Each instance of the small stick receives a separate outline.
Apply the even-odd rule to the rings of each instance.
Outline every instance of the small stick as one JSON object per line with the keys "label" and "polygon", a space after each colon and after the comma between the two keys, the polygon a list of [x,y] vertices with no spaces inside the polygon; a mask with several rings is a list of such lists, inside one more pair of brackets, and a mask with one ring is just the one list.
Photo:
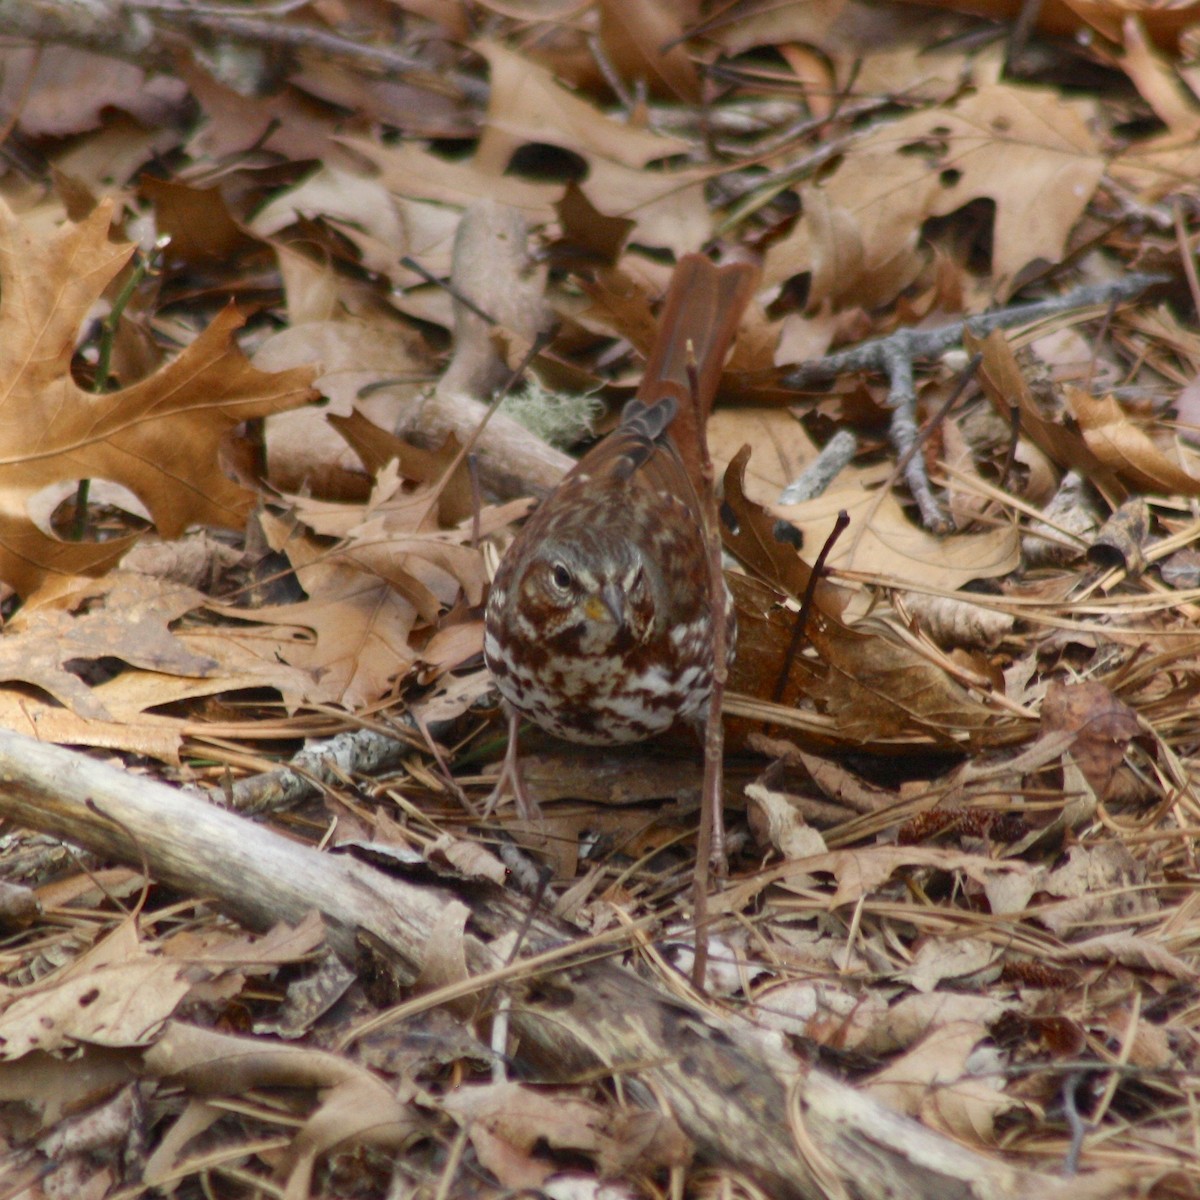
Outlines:
{"label": "small stick", "polygon": [[727,657],[727,629],[729,597],[724,579],[720,522],[716,497],[715,471],[708,446],[705,413],[700,411],[699,384],[694,355],[688,365],[689,390],[695,406],[702,482],[701,502],[705,525],[708,574],[712,608],[711,639],[713,662],[712,689],[709,701],[704,734],[704,771],[693,883],[693,905],[695,925],[695,954],[693,966],[693,984],[698,990],[703,988],[708,956],[707,901],[710,865],[720,878],[728,873],[723,806],[723,756],[724,736],[722,704],[728,674]]}
{"label": "small stick", "polygon": [[1166,280],[1165,275],[1131,274],[1111,283],[1084,286],[1058,298],[1014,305],[928,330],[899,329],[895,333],[796,367],[784,375],[783,386],[806,390],[854,370],[884,373],[889,381],[888,404],[892,411],[891,438],[912,495],[919,508],[925,528],[943,532],[949,527],[930,485],[922,457],[912,452],[917,444],[916,404],[914,362],[936,358],[963,341],[964,330],[982,338],[993,329],[1022,325],[1097,304],[1117,305]]}
{"label": "small stick", "polygon": [[849,524],[850,517],[844,508],[838,513],[833,527],[812,567],[794,626],[789,647],[772,695],[772,703],[781,703],[795,657],[799,650],[809,620],[817,586],[824,571],[828,557],[834,545]]}

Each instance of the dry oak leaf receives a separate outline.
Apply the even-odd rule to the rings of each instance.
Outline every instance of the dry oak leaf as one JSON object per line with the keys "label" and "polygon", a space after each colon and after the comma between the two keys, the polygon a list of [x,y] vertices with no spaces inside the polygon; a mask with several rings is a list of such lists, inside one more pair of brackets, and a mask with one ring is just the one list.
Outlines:
{"label": "dry oak leaf", "polygon": [[851,524],[833,548],[829,558],[830,565],[846,571],[858,571],[886,577],[893,586],[909,586],[916,590],[931,588],[953,591],[974,580],[1003,576],[1015,569],[1020,560],[1020,532],[1015,524],[1001,524],[983,533],[961,533],[939,538],[911,522],[893,492],[835,485],[820,497],[794,505],[768,504],[769,511],[801,529],[806,547],[820,547],[829,538],[840,511],[848,512]]}
{"label": "dry oak leaf", "polygon": [[1071,752],[1081,772],[1100,799],[1106,799],[1118,767],[1124,760],[1129,744],[1141,729],[1136,712],[1111,693],[1103,683],[1094,680],[1068,684],[1053,679],[1047,689],[1041,712],[1043,732],[1051,733],[1063,730],[1076,735]]}
{"label": "dry oak leaf", "polygon": [[51,987],[37,986],[33,991],[12,1000],[0,1018],[0,1058],[11,1060],[34,1051],[53,1052],[72,1047],[78,1042],[118,1047],[148,1045],[192,986],[184,964],[146,956],[135,961],[109,964],[83,976],[70,977]]}
{"label": "dry oak leaf", "polygon": [[470,527],[444,531],[436,528],[442,493],[440,488],[422,485],[415,491],[405,491],[396,459],[380,469],[373,492],[365,506],[328,504],[300,497],[295,498],[295,514],[318,535],[342,538],[342,544],[322,555],[324,562],[341,561],[387,582],[416,608],[423,621],[436,624],[442,610],[453,605],[461,589],[470,605],[480,604],[488,578],[479,549],[465,544],[472,536]]}
{"label": "dry oak leaf", "polygon": [[995,330],[982,341],[968,331],[964,335],[964,346],[970,353],[982,353],[979,381],[998,413],[1008,423],[1013,406],[1018,409],[1021,431],[1038,449],[1056,464],[1076,470],[1115,504],[1125,498],[1126,492],[1112,467],[1102,460],[1078,430],[1056,413],[1044,413],[1026,380],[1012,348],[1003,331]]}
{"label": "dry oak leaf", "polygon": [[220,441],[243,421],[300,406],[315,398],[307,367],[270,376],[251,367],[232,339],[244,319],[229,307],[175,360],[134,386],[99,396],[77,386],[70,370],[78,330],[102,292],[132,255],[133,246],[108,241],[113,204],[106,200],[79,224],[66,222],[48,235],[0,202],[0,439],[0,578],[26,596],[50,574],[100,574],[121,558],[135,538],[101,543],[64,543],[33,524],[27,504],[39,490],[67,479],[102,478],[124,485],[143,502],[162,536],[172,539],[197,522],[240,529],[255,499],[252,493],[224,475],[219,463]]}
{"label": "dry oak leaf", "polygon": [[[102,721],[81,717],[70,709],[29,694],[28,689],[0,687],[0,728],[16,731],[50,744],[82,746],[130,752],[178,765],[184,732],[189,722],[183,719],[152,714]],[[120,687],[129,675],[121,675],[95,690],[110,711],[115,710],[108,692],[115,686]],[[159,680],[165,677],[154,675],[152,679]],[[164,702],[160,697],[154,703]]]}
{"label": "dry oak leaf", "polygon": [[254,644],[260,657],[266,656],[306,673],[310,681],[305,697],[308,703],[338,704],[354,711],[378,700],[410,669],[416,656],[408,644],[419,610],[387,581],[345,556],[339,556],[319,545],[298,526],[265,513],[259,518],[271,546],[286,553],[308,598],[296,604],[277,604],[254,608],[221,610],[227,617],[258,623],[240,630],[238,636]]}
{"label": "dry oak leaf", "polygon": [[211,676],[219,666],[215,659],[193,652],[170,631],[169,624],[207,601],[201,592],[126,572],[115,572],[103,581],[81,580],[63,594],[40,600],[40,593],[12,618],[0,639],[0,682],[19,681],[39,687],[84,719],[110,721],[115,715],[81,676],[68,669],[66,663],[113,658],[148,671],[195,677]]}
{"label": "dry oak leaf", "polygon": [[961,873],[982,886],[996,876],[1030,874],[1029,865],[1018,861],[1000,861],[950,848],[923,846],[895,846],[882,845],[835,851],[778,864],[730,887],[712,899],[713,912],[738,912],[769,886],[777,885],[785,889],[811,889],[811,876],[819,874],[832,874],[837,884],[834,894],[819,901],[830,911],[858,901],[885,887],[896,872],[924,870]]}
{"label": "dry oak leaf", "polygon": [[[791,545],[777,539],[772,513],[789,515],[823,505],[825,496],[802,505],[764,509],[746,493],[747,446],[733,456],[724,476],[725,507],[737,519],[723,531],[725,543],[764,582],[732,581],[743,646],[730,678],[730,690],[792,704],[802,695],[835,721],[839,740],[865,742],[919,731],[942,742],[970,730],[978,735],[992,723],[992,715],[949,676],[944,666],[900,640],[886,622],[877,619],[852,626],[841,620],[846,603],[839,589],[823,581],[816,587],[807,638],[817,653],[817,664],[792,653],[796,617],[776,604],[764,603],[764,588],[781,588],[797,597],[806,593],[811,570]],[[870,547],[863,564],[879,571],[905,565],[916,578],[963,582],[975,574],[993,573],[997,559],[1010,570],[1018,551],[1014,526],[984,534],[938,539],[908,524],[891,492],[867,493],[858,541]],[[966,574],[957,578],[947,571],[951,561],[963,562]],[[786,662],[791,689],[776,684]],[[906,558],[887,558],[885,545],[905,552]],[[922,545],[928,549],[919,570],[914,557]],[[831,530],[837,510],[825,512]],[[854,521],[843,542],[855,536]],[[805,546],[822,544],[806,535]],[[893,527],[885,542],[886,522]],[[836,562],[840,542],[831,557]]]}
{"label": "dry oak leaf", "polygon": [[644,80],[659,94],[691,104],[700,104],[702,94],[696,70],[684,45],[687,34],[683,23],[681,7],[661,0],[631,5],[624,0],[600,0],[600,36],[606,52],[622,78]]}
{"label": "dry oak leaf", "polygon": [[[215,664],[209,674],[169,674],[162,670],[130,668],[101,683],[87,687],[71,673],[55,666],[49,647],[44,647],[32,666],[11,674],[61,695],[61,684],[75,680],[76,693],[68,698],[72,708],[42,698],[23,686],[0,687],[0,727],[27,734],[45,742],[120,750],[151,757],[177,765],[184,735],[198,730],[194,700],[244,689],[272,688],[281,694],[284,708],[291,713],[307,701],[315,689],[312,674],[280,660],[281,633],[271,627],[236,624],[199,623],[169,636],[180,647],[179,661],[170,665],[174,671],[191,655],[197,663]],[[104,719],[79,715],[79,697],[110,715]],[[204,722],[204,732],[213,733],[211,717]],[[47,674],[34,677],[39,666]]]}
{"label": "dry oak leaf", "polygon": [[976,1052],[989,1035],[986,1027],[973,1021],[960,1021],[947,1024],[929,1033],[926,1037],[864,1083],[864,1091],[894,1110],[921,1119],[924,1124],[946,1132],[966,1143],[986,1145],[994,1142],[994,1119],[1000,1114],[1023,1103],[1003,1093],[1004,1079],[1000,1072],[979,1070],[992,1064]]}
{"label": "dry oak leaf", "polygon": [[767,255],[766,282],[779,283],[800,271],[812,271],[811,306],[829,298],[837,305],[884,305],[915,279],[925,258],[918,245],[923,223],[931,217],[948,215],[976,199],[993,200],[996,206],[992,263],[998,297],[1010,294],[1023,268],[1036,261],[1059,262],[1069,234],[1084,211],[1106,168],[1098,143],[1088,124],[1091,106],[1065,100],[1053,90],[992,83],[952,105],[930,109],[878,124],[848,148],[843,162],[824,184],[810,188],[805,196],[805,218]]}
{"label": "dry oak leaf", "polygon": [[464,1126],[482,1163],[508,1188],[537,1188],[562,1168],[553,1158],[538,1156],[535,1152],[540,1143],[556,1150],[572,1152],[602,1162],[620,1162],[622,1157],[605,1111],[591,1102],[559,1093],[549,1094],[518,1083],[504,1082],[456,1089],[444,1098],[443,1109]]}
{"label": "dry oak leaf", "polygon": [[627,217],[636,222],[634,240],[645,245],[666,247],[681,255],[712,236],[713,220],[704,195],[709,172],[698,168],[652,169],[648,164],[684,153],[690,147],[679,139],[637,129],[613,118],[560,84],[547,69],[494,43],[480,40],[474,47],[488,62],[491,72],[488,111],[481,139],[471,160],[451,162],[410,144],[385,146],[366,138],[345,137],[340,140],[379,168],[381,181],[397,198],[465,206],[484,196],[521,211],[531,224],[555,220],[554,206],[565,192],[561,184],[536,182],[508,173],[514,152],[530,144],[558,146],[585,159],[589,171],[583,189],[592,205],[611,216]]}
{"label": "dry oak leaf", "polygon": [[997,861],[988,857],[940,847],[895,847],[887,845],[835,851],[799,863],[808,873],[831,872],[837,881],[837,890],[827,902],[831,911],[844,904],[854,902],[883,886],[896,871],[927,868],[937,871],[960,872],[977,883],[984,884],[991,875],[1022,874],[1029,870],[1025,863],[1013,861]]}
{"label": "dry oak leaf", "polygon": [[[416,1114],[406,1098],[367,1069],[342,1056],[298,1045],[281,1045],[264,1039],[231,1035],[172,1020],[143,1057],[142,1070],[150,1078],[169,1078],[194,1096],[239,1095],[256,1088],[280,1087],[320,1089],[320,1099],[313,1111],[301,1122],[279,1164],[288,1185],[277,1194],[308,1197],[311,1169],[317,1154],[348,1141],[398,1150],[416,1131]],[[145,1184],[165,1186],[167,1180],[178,1178],[178,1168],[191,1152],[177,1131],[169,1128],[158,1149],[146,1160]],[[177,1123],[187,1129],[186,1113]]]}

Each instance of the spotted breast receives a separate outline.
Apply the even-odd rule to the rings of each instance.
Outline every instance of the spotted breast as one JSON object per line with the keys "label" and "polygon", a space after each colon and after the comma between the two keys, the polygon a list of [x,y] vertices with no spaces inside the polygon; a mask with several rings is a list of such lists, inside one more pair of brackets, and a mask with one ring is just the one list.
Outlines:
{"label": "spotted breast", "polygon": [[498,569],[487,603],[484,647],[487,664],[513,717],[528,718],[555,736],[577,743],[608,745],[639,741],[703,717],[713,688],[712,597],[702,505],[697,501],[698,427],[707,414],[728,349],[757,274],[745,263],[718,267],[699,254],[682,258],[668,291],[659,332],[638,396],[628,405],[617,429],[588,453],[544,501],[511,544]]}

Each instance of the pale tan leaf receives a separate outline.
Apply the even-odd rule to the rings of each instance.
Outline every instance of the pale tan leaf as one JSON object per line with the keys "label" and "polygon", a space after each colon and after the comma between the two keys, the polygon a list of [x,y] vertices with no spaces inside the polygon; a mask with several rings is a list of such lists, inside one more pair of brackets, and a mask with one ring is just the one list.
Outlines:
{"label": "pale tan leaf", "polygon": [[923,261],[918,242],[923,221],[932,216],[946,215],[975,199],[989,199],[997,204],[992,268],[1001,296],[1012,289],[1022,268],[1035,261],[1058,262],[1070,233],[1104,173],[1104,157],[1089,124],[1091,105],[1065,99],[1049,89],[991,83],[953,103],[882,122],[849,147],[839,168],[805,198],[806,218],[767,254],[766,279],[775,283],[807,269],[814,273],[809,303],[816,304],[829,297],[835,304],[871,306],[888,302],[914,278]]}
{"label": "pale tan leaf", "polygon": [[113,1047],[146,1045],[151,1042],[191,987],[184,964],[143,956],[128,961],[104,964],[84,973],[76,973],[57,982],[53,977],[22,994],[9,995],[0,1018],[0,1058],[12,1061],[34,1051],[55,1052],[80,1042]]}
{"label": "pale tan leaf", "polygon": [[1200,456],[1180,442],[1171,447],[1174,458],[1170,458],[1154,444],[1144,428],[1138,426],[1126,415],[1113,397],[1095,398],[1077,387],[1066,387],[1064,394],[1068,406],[1080,425],[1085,443],[1103,465],[1119,476],[1134,490],[1171,495],[1200,496]]}
{"label": "pale tan leaf", "polygon": [[897,1111],[922,1118],[925,1122],[972,1143],[987,1144],[993,1141],[995,1117],[1021,1103],[1003,1093],[1004,1078],[997,1072],[974,1074],[971,1061],[978,1045],[988,1037],[988,1031],[976,1022],[966,1021],[942,1025],[869,1080],[866,1091]]}

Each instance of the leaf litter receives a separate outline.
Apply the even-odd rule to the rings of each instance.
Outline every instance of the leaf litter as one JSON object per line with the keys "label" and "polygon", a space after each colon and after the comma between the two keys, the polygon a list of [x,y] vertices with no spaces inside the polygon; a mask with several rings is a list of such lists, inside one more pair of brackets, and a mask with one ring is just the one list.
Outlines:
{"label": "leaf litter", "polygon": [[[383,775],[335,752],[301,804],[271,817],[286,835],[360,854],[363,846],[463,893],[504,881],[613,946],[632,969],[802,1071],[810,1062],[1002,1171],[1019,1166],[1085,1194],[1188,1196],[1200,1185],[1195,1112],[1197,585],[1186,564],[1198,534],[1195,388],[1197,47],[1171,8],[1046,7],[1032,76],[970,15],[858,4],[754,5],[699,29],[670,5],[395,5],[293,5],[284,24],[313,38],[246,97],[218,70],[185,20],[172,72],[53,44],[14,60],[2,94],[23,151],[0,172],[0,581],[4,589],[0,727],[106,756],[234,805],[311,739],[362,729],[391,741]],[[9,821],[2,850],[8,929],[0,986],[0,1141],[18,1193],[442,1195],[536,1187],[551,1195],[762,1194],[762,1183],[698,1120],[633,1104],[624,1073],[535,1071],[504,1038],[507,992],[466,978],[467,909],[450,903],[422,970],[406,981],[363,959],[339,971],[321,918],[249,932],[219,915],[221,896],[182,896],[90,849],[55,856]],[[731,359],[710,433],[731,513],[741,651],[727,698],[732,869],[715,890],[708,996],[687,986],[698,753],[688,740],[613,754],[530,740],[526,772],[547,813],[540,826],[481,809],[500,757],[498,720],[479,658],[481,606],[497,554],[557,463],[523,435],[496,442],[438,416],[467,380],[507,376],[543,325],[555,330],[530,367],[542,389],[595,394],[615,413],[635,382],[672,257],[714,241],[761,257],[764,279]],[[790,387],[787,370],[826,351],[1050,295],[1069,298],[1051,321],[982,337],[913,366],[921,464],[946,504],[950,532],[923,527],[889,441],[888,379],[856,371],[817,391]],[[782,493],[840,430],[856,448],[822,495],[786,504]],[[1071,290],[1138,269],[1161,275],[1159,290],[1121,305],[1070,307]],[[477,224],[496,244],[463,273],[464,218],[484,200],[506,215]],[[81,478],[108,484],[75,539],[67,490]],[[813,565],[841,510],[850,518],[794,636]],[[858,1195],[853,1156],[818,1170],[819,1194]],[[514,300],[499,322],[463,316],[474,295]],[[351,1031],[400,1002],[406,1019],[356,1041]],[[396,49],[390,75],[368,62],[369,31]],[[978,379],[938,415],[976,351]],[[234,40],[268,36],[216,9]],[[312,51],[353,28],[338,58]],[[431,280],[453,275],[471,294],[453,297]],[[131,295],[120,295],[136,261],[150,266]]]}

